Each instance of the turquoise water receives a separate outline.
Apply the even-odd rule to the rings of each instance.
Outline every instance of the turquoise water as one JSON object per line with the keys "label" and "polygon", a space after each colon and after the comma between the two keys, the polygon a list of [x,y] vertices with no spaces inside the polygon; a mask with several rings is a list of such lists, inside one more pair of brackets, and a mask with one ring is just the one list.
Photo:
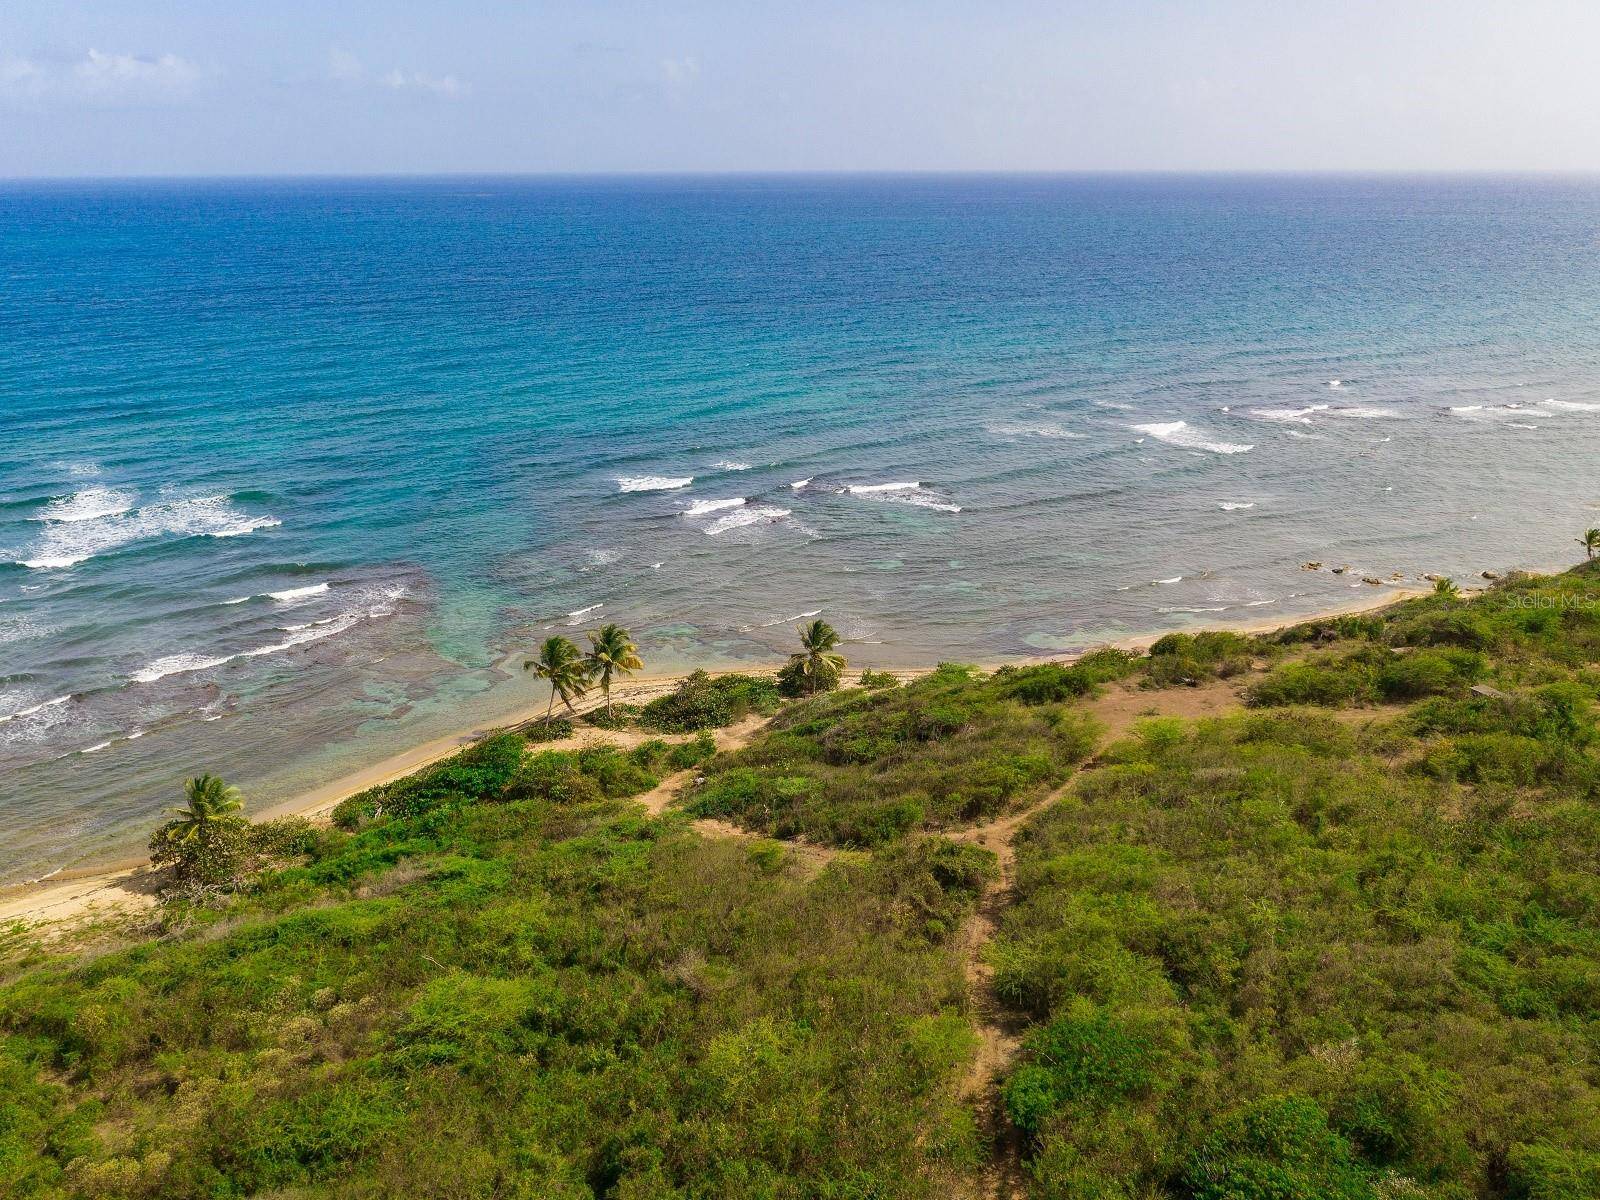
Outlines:
{"label": "turquoise water", "polygon": [[[315,181],[3,185],[0,202],[0,881],[135,847],[186,773],[221,771],[265,805],[427,737],[487,721],[539,698],[517,655],[552,628],[578,633],[603,617],[633,628],[652,667],[774,659],[802,616],[819,611],[847,633],[852,661],[879,663],[1037,654],[1184,623],[1256,622],[1347,601],[1354,577],[1564,564],[1576,530],[1598,522],[1592,446],[1600,428],[1600,184],[1591,179],[1102,178]],[[1309,558],[1353,566],[1350,576],[1300,571]]]}

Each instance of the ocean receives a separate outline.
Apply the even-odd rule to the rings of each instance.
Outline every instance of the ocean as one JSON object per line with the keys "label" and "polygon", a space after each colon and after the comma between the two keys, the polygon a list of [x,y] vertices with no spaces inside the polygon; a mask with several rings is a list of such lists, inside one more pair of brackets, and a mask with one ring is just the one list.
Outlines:
{"label": "ocean", "polygon": [[[1142,631],[1288,618],[1348,601],[1371,578],[1559,567],[1581,556],[1575,534],[1600,522],[1594,444],[1600,430],[1600,187],[1595,178],[1111,177],[453,178],[0,184],[0,883],[136,851],[188,774],[222,773],[259,809],[423,740],[493,721],[543,698],[520,664],[543,637],[615,619],[633,630],[651,670],[775,660],[813,613],[842,629],[853,665],[992,660],[1069,650]],[[1352,570],[1307,572],[1308,558]]]}

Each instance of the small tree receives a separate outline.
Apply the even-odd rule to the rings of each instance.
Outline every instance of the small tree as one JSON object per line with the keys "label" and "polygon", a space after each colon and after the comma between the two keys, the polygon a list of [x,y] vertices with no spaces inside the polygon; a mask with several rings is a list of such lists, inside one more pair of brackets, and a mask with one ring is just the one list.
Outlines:
{"label": "small tree", "polygon": [[809,693],[814,695],[819,689],[833,686],[846,668],[846,659],[835,651],[841,640],[837,631],[825,621],[817,619],[799,628],[800,650],[790,656],[789,667],[805,681]]}
{"label": "small tree", "polygon": [[158,866],[171,866],[178,882],[186,885],[225,886],[237,878],[249,849],[248,823],[241,814],[244,806],[241,793],[218,777],[207,774],[187,780],[184,791],[186,806],[169,810],[173,818],[156,830],[150,842],[151,860]]}
{"label": "small tree", "polygon": [[551,691],[545,722],[547,730],[551,724],[554,703],[558,697],[569,712],[574,711],[573,700],[582,696],[587,690],[590,680],[590,672],[578,647],[564,636],[552,636],[544,641],[536,659],[525,662],[525,670],[531,670],[550,683]]}
{"label": "small tree", "polygon": [[1457,599],[1460,594],[1459,588],[1452,579],[1444,577],[1435,580],[1433,592],[1435,596],[1446,599]]}
{"label": "small tree", "polygon": [[615,623],[611,623],[588,635],[592,647],[584,661],[588,676],[598,681],[604,695],[608,721],[612,714],[611,684],[614,676],[629,674],[644,667],[636,647],[627,631]]}
{"label": "small tree", "polygon": [[1589,528],[1577,540],[1585,549],[1587,559],[1593,559],[1596,553],[1600,548],[1600,528]]}

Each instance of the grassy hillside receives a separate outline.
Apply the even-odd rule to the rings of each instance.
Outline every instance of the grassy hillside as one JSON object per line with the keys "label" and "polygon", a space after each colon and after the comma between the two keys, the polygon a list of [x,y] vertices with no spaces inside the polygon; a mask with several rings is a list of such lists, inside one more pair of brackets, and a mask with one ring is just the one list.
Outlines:
{"label": "grassy hillside", "polygon": [[[10,939],[0,999],[0,1194],[26,1196],[940,1197],[981,1194],[1185,1200],[1560,1200],[1600,1196],[1600,573],[1585,569],[1552,579],[1513,579],[1470,601],[1443,595],[1266,638],[1167,637],[1142,659],[1106,651],[1079,665],[982,672],[951,666],[904,687],[883,679],[787,705],[748,746],[714,756],[705,736],[552,751],[506,733],[415,777],[362,795],[230,895],[167,906],[159,930],[105,953]],[[772,707],[769,689],[700,683],[641,722],[686,731]],[[682,785],[682,807],[652,817],[634,800],[670,775]],[[1102,719],[1131,707],[1151,714],[1104,737]],[[1179,719],[1202,694],[1223,716]]]}
{"label": "grassy hillside", "polygon": [[993,952],[996,990],[1027,1023],[1024,1055],[1002,1089],[1040,1196],[1568,1198],[1600,1196],[1600,764],[1595,729],[1600,601],[1587,570],[1556,580],[1515,580],[1472,602],[1440,597],[1411,603],[1384,617],[1346,620],[1279,639],[1272,655],[1324,632],[1343,636],[1327,649],[1276,664],[1245,691],[1255,710],[1194,724],[1155,718],[1106,752],[1103,765],[1024,832],[1015,898]]}

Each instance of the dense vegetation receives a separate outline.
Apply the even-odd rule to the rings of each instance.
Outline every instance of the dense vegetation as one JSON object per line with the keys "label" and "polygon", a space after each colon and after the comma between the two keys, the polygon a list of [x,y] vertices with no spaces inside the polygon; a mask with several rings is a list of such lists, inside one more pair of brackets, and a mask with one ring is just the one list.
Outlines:
{"label": "dense vegetation", "polygon": [[[1553,579],[1508,578],[1477,598],[1441,591],[1373,615],[1318,621],[1274,636],[1171,635],[1142,657],[1105,651],[1074,663],[983,672],[951,665],[908,684],[872,672],[848,687],[827,636],[813,636],[779,681],[699,677],[637,711],[613,708],[610,722],[643,728],[573,751],[510,732],[340,806],[335,828],[254,833],[229,890],[175,894],[157,935],[107,952],[6,943],[10,973],[0,992],[0,1195],[72,1196],[946,1197],[978,1194],[1013,1164],[1038,1200],[1576,1200],[1600,1193],[1600,569],[1589,566]],[[1010,815],[1021,821],[1009,894],[996,892],[997,861],[969,829]],[[996,1018],[1019,1035],[991,1088],[968,1086],[978,1046]],[[1153,713],[1105,742],[1091,708],[1111,686]],[[232,822],[223,793],[204,783],[164,839],[186,847],[194,820]],[[777,710],[769,728],[743,748],[717,755],[709,730]],[[1235,703],[1205,720],[1160,716],[1198,686]],[[651,818],[632,800],[670,777],[682,782],[682,808]],[[971,987],[981,952],[1000,1017],[980,1016]],[[999,932],[983,947],[967,921],[981,900]],[[547,670],[579,671],[582,661],[557,649]]]}
{"label": "dense vegetation", "polygon": [[948,665],[908,685],[891,689],[852,689],[824,694],[780,714],[768,735],[754,745],[710,763],[705,780],[691,795],[689,809],[697,815],[732,819],[752,829],[782,838],[802,834],[819,841],[865,847],[886,844],[914,830],[974,823],[1049,790],[1094,749],[1093,726],[1069,702],[1095,685],[1092,671],[1051,666],[1007,671],[985,678],[970,668]]}
{"label": "dense vegetation", "polygon": [[1023,1058],[1002,1089],[1009,1116],[1026,1137],[1031,1175],[1039,1196],[1191,1196],[1204,1199],[1511,1196],[1547,1200],[1600,1196],[1600,826],[1594,710],[1600,619],[1588,571],[1554,580],[1512,580],[1478,600],[1435,597],[1332,629],[1342,640],[1308,660],[1281,662],[1248,691],[1254,704],[1391,705],[1366,720],[1307,707],[1242,714],[1196,723],[1154,719],[1102,756],[1107,761],[1031,825],[1020,842],[1017,894],[992,953],[997,991],[1029,1023]]}
{"label": "dense vegetation", "polygon": [[645,787],[678,749],[530,753],[506,734],[412,780],[371,793],[341,814],[359,832],[325,831],[299,865],[267,875],[225,910],[186,909],[168,937],[92,960],[40,966],[0,991],[0,1194],[175,1197],[273,1195],[616,1197],[831,1195],[941,1196],[974,1171],[981,1152],[972,1115],[955,1102],[954,1081],[971,1048],[961,971],[950,942],[993,860],[984,851],[931,841],[806,872],[776,843],[701,839],[677,819],[647,820],[618,798]]}

